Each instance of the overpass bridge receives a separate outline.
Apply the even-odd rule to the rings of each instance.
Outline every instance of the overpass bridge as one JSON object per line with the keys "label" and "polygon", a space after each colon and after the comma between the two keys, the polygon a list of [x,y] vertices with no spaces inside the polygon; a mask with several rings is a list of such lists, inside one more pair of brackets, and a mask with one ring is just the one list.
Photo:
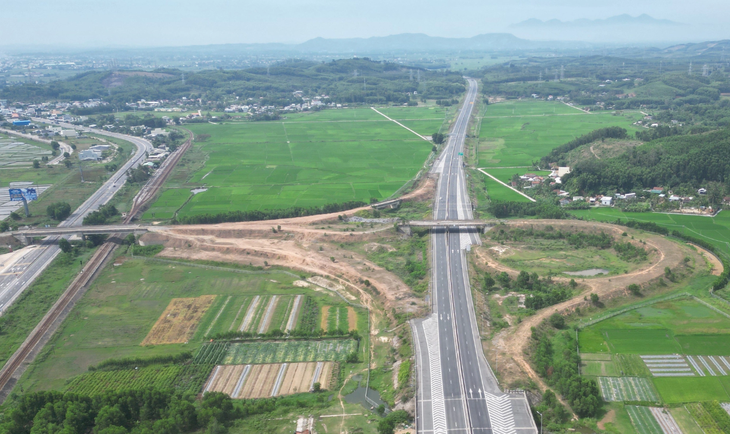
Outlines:
{"label": "overpass bridge", "polygon": [[43,228],[37,228],[8,232],[24,244],[29,244],[32,239],[38,237],[73,235],[79,235],[83,237],[87,235],[106,234],[132,234],[139,235],[148,232],[150,227],[143,225],[97,225],[93,226],[59,227]]}
{"label": "overpass bridge", "polygon": [[497,220],[411,220],[398,223],[398,229],[409,235],[411,234],[413,228],[441,229],[454,230],[456,231],[461,230],[480,229],[485,232],[500,222]]}

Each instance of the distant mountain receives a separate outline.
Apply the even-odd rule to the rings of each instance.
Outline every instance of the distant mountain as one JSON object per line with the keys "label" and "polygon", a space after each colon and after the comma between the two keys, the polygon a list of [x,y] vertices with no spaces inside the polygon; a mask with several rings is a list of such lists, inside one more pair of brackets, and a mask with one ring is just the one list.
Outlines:
{"label": "distant mountain", "polygon": [[611,26],[636,25],[663,26],[680,26],[683,24],[672,21],[661,19],[656,19],[646,14],[633,17],[627,14],[624,14],[608,18],[592,20],[586,19],[581,19],[570,21],[563,21],[555,19],[544,21],[537,19],[531,19],[515,24],[508,26],[511,28],[578,28]]}
{"label": "distant mountain", "polygon": [[678,36],[678,32],[688,27],[681,23],[663,19],[657,19],[645,14],[635,17],[625,14],[603,19],[580,19],[571,21],[530,19],[511,25],[507,28],[518,37],[522,38],[533,39],[598,42],[619,44],[628,42],[651,43],[662,41],[677,41],[684,38]]}
{"label": "distant mountain", "polygon": [[401,34],[382,37],[339,39],[316,38],[295,46],[296,50],[301,52],[334,53],[369,53],[418,52],[463,51],[491,51],[522,50],[545,46],[545,43],[538,43],[518,38],[511,34],[505,33],[496,33],[479,35],[469,38],[453,38],[435,37],[424,34]]}

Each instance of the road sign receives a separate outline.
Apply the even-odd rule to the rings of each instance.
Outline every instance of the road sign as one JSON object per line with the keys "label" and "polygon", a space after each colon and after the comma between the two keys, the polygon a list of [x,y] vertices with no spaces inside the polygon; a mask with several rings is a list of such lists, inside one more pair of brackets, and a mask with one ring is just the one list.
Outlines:
{"label": "road sign", "polygon": [[10,188],[9,191],[10,201],[26,201],[37,200],[37,193],[35,188]]}

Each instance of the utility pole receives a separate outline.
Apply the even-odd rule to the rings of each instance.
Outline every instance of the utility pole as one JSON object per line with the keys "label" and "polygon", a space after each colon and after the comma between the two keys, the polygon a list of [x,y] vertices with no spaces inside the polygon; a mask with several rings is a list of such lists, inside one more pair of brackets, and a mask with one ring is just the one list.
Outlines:
{"label": "utility pole", "polygon": [[539,77],[538,81],[541,82],[542,80],[542,71],[539,72]]}
{"label": "utility pole", "polygon": [[413,81],[413,70],[411,69],[409,69],[409,80],[412,81]]}
{"label": "utility pole", "polygon": [[561,81],[564,80],[564,65],[561,65],[560,74],[560,79]]}
{"label": "utility pole", "polygon": [[704,64],[703,67],[703,71],[702,75],[706,77],[707,76],[709,76],[709,66],[706,64]]}
{"label": "utility pole", "polygon": [[358,75],[357,69],[356,68],[353,72],[353,76],[356,78]]}
{"label": "utility pole", "polygon": [[183,71],[182,75],[182,79],[181,80],[183,85],[185,85],[185,76]]}
{"label": "utility pole", "polygon": [[688,75],[690,75],[691,77],[692,73],[692,64],[691,60],[689,64],[689,68]]}
{"label": "utility pole", "polygon": [[363,91],[367,90],[366,89],[366,80],[364,76],[363,78]]}

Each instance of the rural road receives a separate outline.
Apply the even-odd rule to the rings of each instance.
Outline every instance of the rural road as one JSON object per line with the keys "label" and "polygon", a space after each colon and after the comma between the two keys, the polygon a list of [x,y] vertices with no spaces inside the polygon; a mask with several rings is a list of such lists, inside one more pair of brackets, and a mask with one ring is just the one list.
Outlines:
{"label": "rural road", "polygon": [[[48,237],[39,245],[29,249],[27,253],[17,258],[13,264],[7,264],[8,269],[0,273],[0,316],[51,262],[61,252],[57,244],[57,237]],[[140,164],[146,157],[146,152],[153,149],[150,142],[141,138],[87,128],[80,128],[74,125],[61,123],[64,128],[75,128],[101,135],[109,136],[129,141],[137,147],[136,153],[107,181],[64,221],[57,226],[62,227],[80,226],[85,216],[110,200],[125,184],[128,170]],[[51,123],[44,119],[33,118],[35,122]]]}
{"label": "rural road", "polygon": [[[412,322],[415,345],[418,387],[417,433],[474,433],[495,434],[499,433],[536,434],[537,430],[524,393],[503,393],[484,355],[478,330],[467,270],[466,251],[471,245],[480,243],[475,229],[453,227],[446,230],[432,230],[433,259],[432,270],[432,315]],[[473,220],[466,184],[462,152],[471,114],[477,94],[477,82],[468,78],[469,89],[443,154],[434,166],[434,172],[440,173],[434,207],[434,220]]]}

